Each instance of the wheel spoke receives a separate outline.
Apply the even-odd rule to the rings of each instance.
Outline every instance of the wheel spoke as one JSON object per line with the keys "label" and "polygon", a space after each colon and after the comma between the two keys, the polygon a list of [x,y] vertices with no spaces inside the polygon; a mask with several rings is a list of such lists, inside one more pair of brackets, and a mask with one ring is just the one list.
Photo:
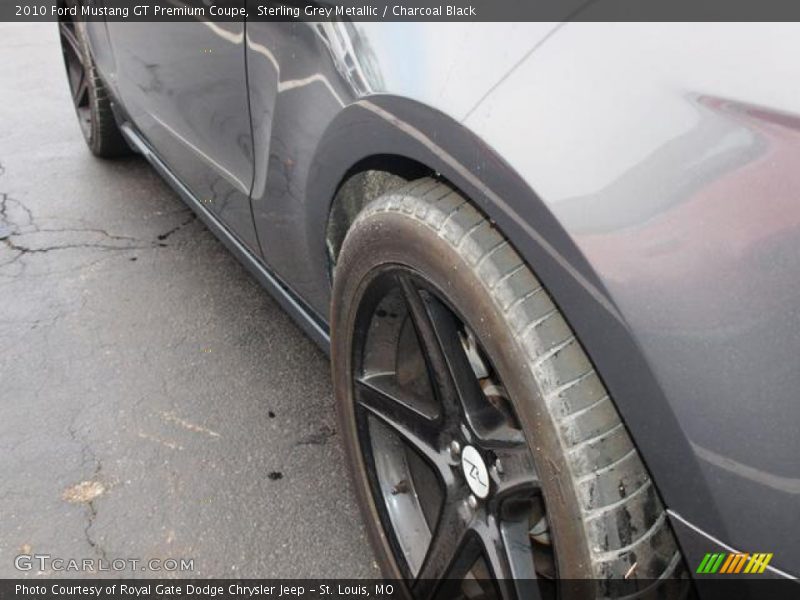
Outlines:
{"label": "wheel spoke", "polygon": [[449,472],[445,459],[437,447],[437,429],[431,420],[414,409],[408,402],[404,402],[397,389],[390,391],[376,384],[376,377],[360,379],[356,381],[355,391],[357,404],[364,410],[378,418],[392,429],[400,438],[411,446],[443,473]]}
{"label": "wheel spoke", "polygon": [[81,51],[80,44],[75,33],[73,22],[61,22],[59,25],[60,31],[62,38],[66,43],[74,57],[80,65],[84,65],[84,61],[83,52]]}
{"label": "wheel spoke", "polygon": [[88,80],[86,72],[83,68],[80,72],[80,78],[73,91],[73,101],[75,106],[79,108],[86,105],[88,100]]}
{"label": "wheel spoke", "polygon": [[400,276],[400,281],[413,321],[439,388],[449,417],[460,420],[463,413],[479,434],[494,429],[498,426],[499,413],[488,404],[462,345],[460,323],[454,314],[443,304],[425,292],[421,292],[410,277]]}
{"label": "wheel spoke", "polygon": [[541,491],[541,483],[527,445],[520,444],[504,448],[496,448],[492,451],[496,457],[495,463],[489,471],[493,489],[489,507],[490,512],[497,514],[503,508],[503,504],[511,500],[526,500]]}
{"label": "wheel spoke", "polygon": [[501,597],[505,599],[527,599],[534,600],[540,597],[537,584],[528,529],[527,517],[521,516],[517,519],[499,521],[490,516],[486,522],[479,525],[475,529],[480,539],[484,555],[496,580]]}
{"label": "wheel spoke", "polygon": [[464,577],[479,555],[477,544],[470,543],[469,535],[469,522],[472,517],[464,503],[451,494],[444,506],[421,569],[412,585],[413,594],[416,599],[425,600],[441,595],[441,586],[444,578],[453,581]]}

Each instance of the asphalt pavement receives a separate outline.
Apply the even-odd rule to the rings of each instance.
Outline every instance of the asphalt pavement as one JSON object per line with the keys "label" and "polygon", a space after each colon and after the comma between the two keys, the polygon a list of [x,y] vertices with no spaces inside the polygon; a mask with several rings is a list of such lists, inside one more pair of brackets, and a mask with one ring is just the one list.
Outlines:
{"label": "asphalt pavement", "polygon": [[140,157],[108,162],[93,158],[84,146],[68,93],[55,24],[4,24],[0,24],[0,228],[11,234],[0,245],[0,577],[77,575],[48,568],[18,571],[13,562],[19,554],[82,559],[193,559],[194,571],[165,573],[127,571],[113,575],[221,577],[368,577],[378,575],[347,476],[335,420],[328,360]]}

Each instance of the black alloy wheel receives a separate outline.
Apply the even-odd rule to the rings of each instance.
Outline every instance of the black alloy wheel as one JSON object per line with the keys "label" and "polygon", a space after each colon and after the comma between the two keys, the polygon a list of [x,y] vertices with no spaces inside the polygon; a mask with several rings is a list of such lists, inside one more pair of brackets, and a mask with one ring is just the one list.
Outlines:
{"label": "black alloy wheel", "polygon": [[[430,598],[434,592],[479,597],[533,597],[530,588],[538,577],[554,578],[555,566],[541,487],[526,439],[497,373],[473,333],[429,282],[407,268],[394,266],[383,269],[365,291],[356,324],[357,336],[352,371],[359,444],[368,466],[372,496],[376,498],[383,527],[388,532],[400,566],[415,597]],[[441,579],[460,589],[437,588]]]}

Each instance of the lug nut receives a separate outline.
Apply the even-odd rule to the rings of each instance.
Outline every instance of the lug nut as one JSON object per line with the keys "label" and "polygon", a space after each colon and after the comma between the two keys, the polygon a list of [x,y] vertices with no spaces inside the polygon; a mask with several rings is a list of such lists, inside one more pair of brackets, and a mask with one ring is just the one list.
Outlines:
{"label": "lug nut", "polygon": [[449,451],[450,455],[453,460],[457,460],[460,455],[461,447],[458,441],[454,440],[449,443]]}

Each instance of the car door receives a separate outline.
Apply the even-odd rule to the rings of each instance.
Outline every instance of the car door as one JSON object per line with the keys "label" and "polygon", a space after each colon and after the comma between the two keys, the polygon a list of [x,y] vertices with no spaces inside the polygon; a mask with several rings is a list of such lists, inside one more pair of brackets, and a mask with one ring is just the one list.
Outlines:
{"label": "car door", "polygon": [[[129,116],[158,155],[200,202],[210,210],[249,248],[260,255],[249,200],[253,176],[253,154],[244,47],[245,22],[216,22],[199,20],[150,23],[132,22],[108,22],[108,30],[115,58],[117,76],[116,89]],[[185,5],[208,8],[208,1],[188,0]]]}

